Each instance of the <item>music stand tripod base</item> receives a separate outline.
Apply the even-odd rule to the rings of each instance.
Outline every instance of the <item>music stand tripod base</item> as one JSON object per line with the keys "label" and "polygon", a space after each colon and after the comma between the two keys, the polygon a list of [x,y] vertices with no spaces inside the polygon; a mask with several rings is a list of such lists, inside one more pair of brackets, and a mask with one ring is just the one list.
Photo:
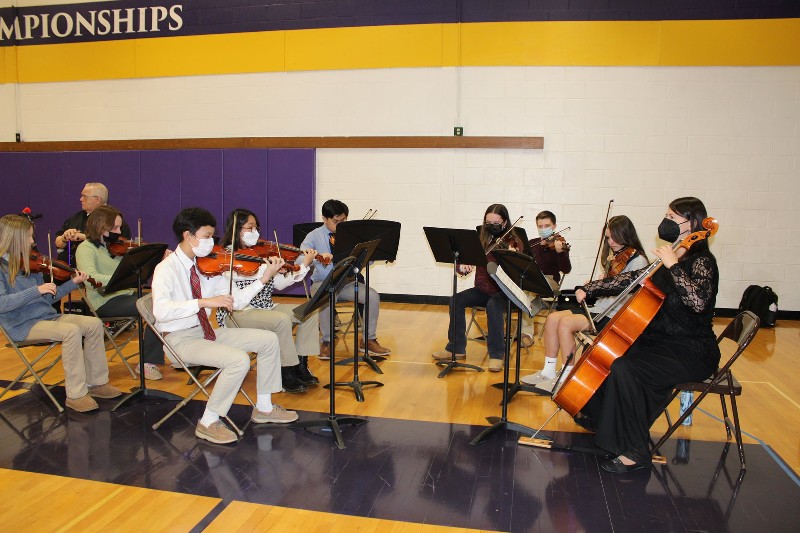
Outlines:
{"label": "music stand tripod base", "polygon": [[[383,372],[377,364],[385,361],[387,357],[381,356],[373,356],[368,354],[366,355],[358,355],[358,363],[364,363],[368,364],[373,371],[378,374],[383,374]],[[349,365],[355,362],[354,356],[349,358],[343,359],[336,362],[335,364],[339,366]]]}
{"label": "music stand tripod base", "polygon": [[[339,382],[334,382],[334,387],[352,387],[356,400],[360,402],[366,401],[363,392],[363,387],[370,386],[380,387],[385,385],[383,383],[376,381],[360,381]],[[326,389],[331,389],[331,384],[327,384],[322,387]]]}
{"label": "music stand tripod base", "polygon": [[456,361],[454,357],[449,361],[438,361],[434,363],[438,366],[445,366],[440,372],[437,377],[442,378],[446,376],[449,372],[456,368],[462,368],[482,372],[485,370],[478,366],[465,363],[461,363]]}
{"label": "music stand tripod base", "polygon": [[344,416],[342,417],[332,416],[323,421],[319,420],[297,422],[291,425],[292,428],[304,429],[311,433],[323,436],[333,436],[338,449],[345,449],[345,445],[341,430],[340,425],[350,425],[355,426],[363,424],[368,420],[361,418]]}
{"label": "music stand tripod base", "polygon": [[485,429],[474,438],[470,443],[470,445],[476,445],[481,443],[488,439],[494,432],[501,429],[514,431],[518,433],[522,433],[528,436],[532,436],[535,430],[526,426],[506,420],[500,417],[496,417],[487,417],[487,421],[491,423],[492,425]]}

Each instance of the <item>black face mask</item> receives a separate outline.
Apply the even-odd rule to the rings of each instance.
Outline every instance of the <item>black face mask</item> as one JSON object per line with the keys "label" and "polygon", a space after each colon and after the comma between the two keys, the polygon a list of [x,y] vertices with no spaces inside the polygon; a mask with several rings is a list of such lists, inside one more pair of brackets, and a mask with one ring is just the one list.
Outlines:
{"label": "black face mask", "polygon": [[112,244],[118,241],[121,235],[120,233],[111,232],[110,231],[108,236],[104,237],[105,242],[108,244]]}
{"label": "black face mask", "polygon": [[658,235],[660,239],[672,243],[678,240],[681,233],[679,224],[673,220],[666,218],[664,218],[658,227]]}
{"label": "black face mask", "polygon": [[485,227],[491,236],[496,237],[502,234],[504,230],[503,224],[485,223]]}

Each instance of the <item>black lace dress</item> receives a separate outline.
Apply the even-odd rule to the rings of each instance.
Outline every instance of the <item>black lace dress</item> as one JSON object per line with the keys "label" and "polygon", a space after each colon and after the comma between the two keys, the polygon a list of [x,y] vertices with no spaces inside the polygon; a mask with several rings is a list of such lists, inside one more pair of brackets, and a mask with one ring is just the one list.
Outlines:
{"label": "black lace dress", "polygon": [[[718,367],[720,354],[712,327],[712,319],[718,287],[719,271],[714,257],[707,249],[686,256],[670,269],[662,267],[651,277],[655,285],[667,295],[663,305],[646,329],[625,354],[613,363],[608,378],[583,409],[581,413],[590,417],[596,430],[595,443],[600,447],[618,455],[631,451],[647,456],[649,428],[661,413],[674,386],[679,383],[705,379]],[[584,288],[589,296],[606,296],[620,294],[642,271],[635,271],[588,283]]]}

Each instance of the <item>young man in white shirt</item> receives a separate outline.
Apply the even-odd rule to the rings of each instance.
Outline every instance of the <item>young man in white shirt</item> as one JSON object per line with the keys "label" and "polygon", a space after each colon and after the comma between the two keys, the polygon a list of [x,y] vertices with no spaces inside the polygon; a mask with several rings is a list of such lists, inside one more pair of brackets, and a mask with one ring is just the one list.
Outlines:
{"label": "young man in white shirt", "polygon": [[259,329],[212,328],[208,317],[211,310],[220,307],[231,310],[244,308],[263,286],[264,280],[259,280],[240,290],[234,283],[232,295],[228,294],[230,285],[226,276],[205,277],[197,268],[196,258],[206,256],[211,252],[216,221],[211,213],[201,208],[188,208],[181,211],[174,220],[173,231],[180,242],[176,250],[157,266],[152,281],[153,307],[157,329],[168,336],[168,341],[185,363],[215,367],[223,369],[210,395],[206,409],[196,428],[196,436],[214,443],[223,444],[235,442],[238,437],[219,418],[226,415],[250,367],[249,352],[257,352],[257,403],[251,418],[254,424],[271,423],[289,423],[298,419],[297,414],[272,403],[271,394],[281,391],[279,344],[277,337],[273,332]]}

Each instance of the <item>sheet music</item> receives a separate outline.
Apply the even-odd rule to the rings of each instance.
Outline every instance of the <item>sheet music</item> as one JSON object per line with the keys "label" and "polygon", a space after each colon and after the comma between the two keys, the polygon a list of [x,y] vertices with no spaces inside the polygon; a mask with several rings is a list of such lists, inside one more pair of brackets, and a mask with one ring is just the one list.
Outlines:
{"label": "sheet music", "polygon": [[487,270],[491,277],[498,285],[504,294],[518,307],[526,312],[532,317],[534,314],[530,306],[529,298],[525,292],[506,274],[500,266],[495,263],[490,262],[487,266]]}

